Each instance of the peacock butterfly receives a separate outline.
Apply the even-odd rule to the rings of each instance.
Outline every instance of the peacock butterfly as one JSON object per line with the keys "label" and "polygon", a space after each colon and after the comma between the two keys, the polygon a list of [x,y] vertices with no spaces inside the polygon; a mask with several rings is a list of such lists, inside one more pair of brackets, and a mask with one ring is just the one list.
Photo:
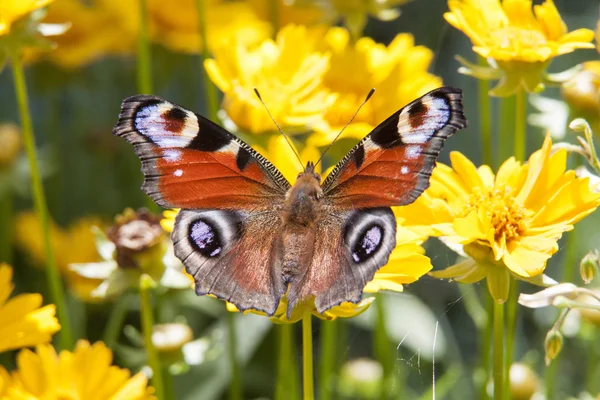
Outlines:
{"label": "peacock butterfly", "polygon": [[411,204],[429,185],[429,179],[445,140],[466,125],[461,103],[462,90],[443,86],[428,93],[393,114],[356,145],[335,167],[323,182],[310,161],[293,185],[266,159],[241,140],[218,125],[186,109],[155,96],[139,95],[125,99],[114,132],[133,145],[141,163],[145,178],[142,188],[158,205],[167,208],[180,208],[172,235],[175,252],[195,280],[196,294],[201,295],[211,294],[234,304],[241,310],[254,309],[273,315],[283,294],[288,296],[288,314],[301,301],[312,297],[320,314],[341,302],[360,302],[365,285],[387,261],[396,243],[396,221],[390,207]]}

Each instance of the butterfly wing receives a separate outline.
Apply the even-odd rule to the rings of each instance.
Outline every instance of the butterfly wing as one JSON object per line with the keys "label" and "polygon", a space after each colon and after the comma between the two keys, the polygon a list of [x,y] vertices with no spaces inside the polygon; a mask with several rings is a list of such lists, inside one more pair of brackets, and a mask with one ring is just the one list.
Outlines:
{"label": "butterfly wing", "polygon": [[278,262],[276,253],[272,248],[282,224],[280,213],[289,183],[273,165],[242,141],[219,126],[186,109],[157,97],[141,95],[125,99],[114,133],[134,145],[136,153],[142,161],[142,170],[145,176],[143,190],[160,206],[182,208],[176,219],[173,235],[175,253],[195,280],[197,294],[202,295],[211,294],[234,304],[240,309],[258,309],[270,314],[274,313],[285,290],[282,280],[273,273]]}
{"label": "butterfly wing", "polygon": [[280,263],[277,253],[273,251],[273,245],[281,229],[282,223],[279,213],[274,211],[252,212],[225,210],[183,210],[177,215],[173,236],[175,254],[185,265],[188,273],[194,277],[197,295],[212,295],[235,304],[240,310],[252,309],[259,310],[271,315],[275,312],[286,287],[277,271],[276,265]]}
{"label": "butterfly wing", "polygon": [[290,185],[280,172],[267,160],[241,140],[214,123],[186,109],[155,96],[137,95],[124,100],[118,122],[113,133],[124,138],[133,145],[138,156],[142,162],[142,168],[145,178],[142,188],[158,205],[168,208],[209,209],[252,209],[259,205],[268,205],[275,199],[282,198]]}
{"label": "butterfly wing", "polygon": [[314,248],[314,256],[310,265],[303,275],[291,283],[288,294],[288,317],[296,304],[307,298],[313,298],[318,312],[322,313],[334,306],[347,302],[358,303],[361,299],[365,285],[372,280],[376,271],[387,263],[389,257],[396,244],[396,221],[392,210],[386,207],[357,210],[339,210],[331,202],[325,208],[322,214],[323,219],[317,224]]}
{"label": "butterfly wing", "polygon": [[411,204],[429,185],[429,179],[445,140],[459,129],[466,127],[466,121],[462,109],[462,90],[449,87],[443,87],[434,90],[409,104],[391,116],[377,127],[348,153],[336,166],[322,184],[324,195],[341,208],[385,207]]}

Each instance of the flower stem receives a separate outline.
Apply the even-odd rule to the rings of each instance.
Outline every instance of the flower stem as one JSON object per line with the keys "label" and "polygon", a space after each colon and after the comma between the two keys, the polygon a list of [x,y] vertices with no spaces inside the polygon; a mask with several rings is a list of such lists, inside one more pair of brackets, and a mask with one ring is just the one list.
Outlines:
{"label": "flower stem", "polygon": [[319,375],[319,400],[328,400],[332,399],[335,369],[336,341],[338,321],[333,321],[322,321],[321,324],[320,362]]}
{"label": "flower stem", "polygon": [[313,366],[312,334],[312,314],[308,312],[304,314],[302,321],[302,331],[303,353],[303,400],[314,400]]}
{"label": "flower stem", "polygon": [[137,91],[144,94],[152,94],[153,90],[152,83],[151,58],[151,47],[149,39],[148,18],[148,13],[147,0],[139,0],[139,9],[140,29],[138,41],[137,58]]}
{"label": "flower stem", "polygon": [[487,290],[484,291],[485,301],[485,307],[487,319],[484,329],[482,331],[482,339],[480,347],[480,366],[483,378],[479,390],[480,395],[479,398],[484,400],[489,398],[487,390],[487,386],[489,378],[490,362],[490,353],[492,341],[492,334],[493,324],[489,322],[493,319],[493,305],[495,301],[491,296]]}
{"label": "flower stem", "polygon": [[0,229],[0,263],[5,263],[12,264],[13,223],[13,201],[12,194],[8,190],[3,197],[0,197],[0,219],[2,222]]}
{"label": "flower stem", "polygon": [[150,291],[156,285],[151,277],[144,273],[140,278],[140,302],[141,322],[144,339],[144,343],[148,359],[148,363],[152,371],[152,384],[155,390],[155,394],[158,400],[164,400],[164,389],[162,371],[157,351],[152,342],[152,337],[154,321],[153,310]]}
{"label": "flower stem", "polygon": [[108,347],[114,350],[114,347],[118,340],[120,334],[122,330],[123,324],[131,302],[131,297],[127,293],[117,298],[111,309],[103,336],[103,341],[106,345]]}
{"label": "flower stem", "polygon": [[297,365],[294,351],[295,349],[293,341],[293,331],[294,325],[290,324],[281,324],[276,327],[278,338],[277,377],[275,395],[275,400],[295,400],[299,399],[298,395],[299,391],[296,365]]}
{"label": "flower stem", "polygon": [[279,9],[279,0],[268,0],[269,2],[269,19],[273,28],[273,37],[275,37],[277,33],[280,28]]}
{"label": "flower stem", "polygon": [[45,270],[51,298],[56,305],[58,317],[61,325],[60,344],[62,349],[73,349],[73,337],[64,294],[64,290],[55,257],[54,249],[51,241],[49,212],[38,166],[35,143],[29,107],[23,65],[20,57],[17,53],[12,59],[12,67],[14,83],[19,110],[24,143],[31,171],[32,187],[35,211],[40,219],[47,265]]}
{"label": "flower stem", "polygon": [[578,244],[575,230],[566,233],[566,239],[565,252],[562,271],[563,271],[563,282],[574,282],[576,275],[576,271],[578,266],[576,261],[577,251],[577,246]]}
{"label": "flower stem", "polygon": [[513,155],[513,151],[514,135],[511,135],[514,129],[514,124],[515,118],[514,114],[515,108],[515,96],[503,97],[499,103],[500,108],[499,112],[498,127],[499,125],[498,131],[499,143],[498,143],[500,159],[498,164],[500,164]]}
{"label": "flower stem", "polygon": [[510,394],[510,369],[513,361],[515,336],[516,332],[517,309],[518,303],[517,304],[518,290],[518,281],[511,278],[508,301],[507,299],[506,320],[506,325],[505,368],[504,373],[505,381],[504,388],[506,400],[509,400]]}
{"label": "flower stem", "polygon": [[504,303],[494,302],[494,343],[493,364],[494,396],[494,400],[503,400],[504,382],[504,349],[503,345],[504,333]]}
{"label": "flower stem", "polygon": [[388,398],[389,391],[393,386],[392,381],[393,377],[394,357],[394,353],[389,350],[389,343],[390,343],[385,324],[385,303],[383,295],[381,293],[377,293],[375,302],[376,312],[376,323],[374,335],[374,345],[377,358],[383,368],[384,376],[383,384],[381,387],[379,398],[384,399]]}
{"label": "flower stem", "polygon": [[242,400],[242,389],[239,364],[237,357],[237,339],[235,321],[235,314],[227,311],[228,341],[228,353],[231,371],[231,378],[229,396],[229,400]]}
{"label": "flower stem", "polygon": [[205,68],[204,67],[204,63],[210,56],[208,45],[206,24],[207,25],[206,7],[205,0],[197,0],[198,25],[201,44],[202,74],[202,79],[205,92],[205,97],[209,118],[217,123],[217,113],[219,108],[216,88],[209,78]]}
{"label": "flower stem", "polygon": [[517,161],[524,161],[526,154],[526,122],[527,94],[524,90],[520,90],[516,93],[515,108],[514,148],[514,155]]}
{"label": "flower stem", "polygon": [[[480,118],[481,143],[482,147],[483,163],[493,168],[492,151],[492,141],[491,118],[490,100],[489,91],[489,84],[488,80],[478,79],[478,94]],[[480,65],[488,65],[484,57],[479,56],[479,61]]]}

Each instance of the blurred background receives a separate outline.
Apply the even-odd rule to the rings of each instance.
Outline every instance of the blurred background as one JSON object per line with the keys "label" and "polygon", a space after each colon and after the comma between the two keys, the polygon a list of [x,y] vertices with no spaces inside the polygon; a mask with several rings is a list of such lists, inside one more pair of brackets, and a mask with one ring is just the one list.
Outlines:
{"label": "blurred background", "polygon": [[[28,57],[26,72],[34,127],[50,212],[63,246],[58,252],[59,263],[94,261],[94,247],[84,229],[90,221],[107,227],[127,206],[136,209],[149,205],[141,186],[140,162],[128,144],[111,134],[123,98],[137,93],[136,72],[137,15],[130,3],[107,0],[57,0],[48,10],[48,22],[72,22],[67,34],[55,38],[59,48],[49,53],[31,53]],[[393,398],[431,398],[434,336],[437,398],[457,399],[478,398],[477,377],[481,339],[468,309],[473,296],[485,289],[485,283],[463,287],[426,276],[405,288],[405,293],[383,294],[389,354],[395,376]],[[435,54],[430,72],[440,77],[445,84],[462,88],[469,127],[449,140],[439,159],[447,164],[450,150],[459,150],[477,165],[483,163],[479,133],[477,80],[458,73],[457,54],[476,62],[469,39],[442,19],[448,3],[443,0],[412,0],[396,8],[401,15],[388,22],[369,16],[362,34],[386,45],[400,32],[412,33],[416,45],[428,46]],[[175,0],[168,2],[148,0],[153,93],[204,115],[208,114],[197,31],[193,0]],[[204,338],[193,351],[197,363],[174,377],[172,383],[177,399],[202,399],[225,398],[229,377],[224,360],[224,305],[216,300],[196,298],[192,291],[167,293],[157,306],[159,323],[184,319],[196,338]],[[25,214],[32,206],[27,163],[21,150],[0,171],[0,197],[11,197],[15,213],[10,223],[14,228],[10,259],[14,267],[17,292],[47,292],[40,265],[41,247],[38,228]],[[374,307],[359,317],[337,322],[335,358],[339,373],[337,396],[345,398],[374,398],[367,389],[344,393],[357,380],[380,379],[381,365],[374,348],[373,327],[377,317]],[[274,344],[278,326],[259,316],[237,315],[238,345],[245,398],[272,398],[275,386],[277,354]],[[574,317],[560,363],[555,372],[557,400],[600,389],[600,368],[587,355],[600,353],[596,327]],[[524,362],[541,381],[548,372],[544,364],[543,338],[557,316],[556,309],[521,310],[518,325],[515,360]],[[323,2],[298,16],[286,8],[285,1],[250,0],[244,3],[251,22],[263,26],[270,36],[287,22],[318,23],[326,14],[330,24],[342,26],[345,22],[333,14],[337,2]],[[111,304],[84,301],[71,294],[67,303],[74,316],[75,334],[93,341],[101,339],[111,311]],[[600,216],[597,212],[578,226],[576,253],[568,255],[562,250],[551,259],[546,274],[561,282],[565,257],[577,264],[588,250],[600,247]],[[136,370],[144,363],[143,351],[135,342],[139,319],[135,308],[126,313],[125,328],[114,347],[117,364]],[[568,28],[595,28],[600,10],[597,0],[554,0]],[[10,65],[0,75],[0,123],[19,123]],[[242,16],[211,13],[211,7],[230,2],[208,1],[208,35],[215,43],[227,24]],[[454,264],[457,256],[433,238],[424,245],[435,269]],[[599,58],[595,50],[577,51],[554,60],[549,70],[559,72],[582,62]],[[528,153],[540,147],[546,130],[528,125]],[[496,147],[511,146],[512,133],[501,132],[497,123],[492,127]],[[333,151],[330,164],[356,142],[346,138]],[[315,322],[314,340],[318,358],[323,349],[319,348],[320,326]],[[300,366],[300,332],[296,332],[296,366]],[[559,88],[548,88],[543,95],[560,99]],[[493,121],[498,121],[498,102],[492,97]],[[494,155],[494,170],[501,163],[499,152]],[[79,231],[74,223],[86,221]],[[565,141],[576,142],[568,132]],[[523,292],[534,291],[523,283]],[[274,18],[273,3],[280,11]],[[252,145],[252,136],[244,137]],[[293,137],[300,144],[302,137]]]}

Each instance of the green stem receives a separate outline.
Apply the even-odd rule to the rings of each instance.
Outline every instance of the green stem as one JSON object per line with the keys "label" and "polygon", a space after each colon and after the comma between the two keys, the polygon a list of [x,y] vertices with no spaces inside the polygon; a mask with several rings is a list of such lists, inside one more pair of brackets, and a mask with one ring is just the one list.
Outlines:
{"label": "green stem", "polygon": [[518,306],[517,300],[518,296],[518,281],[514,279],[511,279],[506,311],[506,327],[505,368],[504,372],[505,382],[505,386],[504,388],[506,400],[509,400],[510,394],[510,368],[513,362],[514,350],[514,344],[516,332],[516,325]]}
{"label": "green stem", "polygon": [[2,222],[0,229],[0,263],[12,264],[13,258],[12,250],[13,236],[13,199],[12,194],[8,190],[4,195],[4,197],[0,197],[0,219]]}
{"label": "green stem", "polygon": [[515,96],[501,98],[498,126],[499,126],[497,137],[498,135],[498,143],[500,159],[497,165],[501,165],[506,159],[510,158],[513,152],[514,136],[514,124],[515,118],[514,114],[515,108]]}
{"label": "green stem", "polygon": [[383,385],[381,385],[379,399],[387,399],[389,390],[393,387],[392,381],[393,377],[394,357],[394,352],[390,350],[389,345],[390,343],[385,324],[385,299],[381,293],[377,293],[375,302],[376,312],[376,323],[374,335],[374,344],[376,356],[383,368],[384,376]]}
{"label": "green stem", "polygon": [[139,0],[139,8],[140,30],[138,39],[137,60],[137,91],[144,94],[153,94],[151,59],[151,45],[149,39],[149,32],[148,13],[147,0]]}
{"label": "green stem", "polygon": [[280,28],[279,9],[279,0],[269,0],[269,18],[271,22],[271,24],[273,28],[273,37],[276,37],[277,33],[278,32]]}
{"label": "green stem", "polygon": [[231,312],[227,312],[228,340],[228,353],[231,371],[231,378],[229,396],[229,400],[242,400],[242,389],[240,371],[237,355],[237,340],[235,320],[235,314]]}
{"label": "green stem", "polygon": [[45,270],[51,298],[57,309],[58,318],[61,324],[60,341],[61,349],[71,349],[73,345],[72,331],[66,304],[63,285],[56,261],[50,235],[50,218],[37,160],[35,141],[28,102],[27,91],[22,61],[19,55],[15,55],[12,59],[12,69],[16,94],[19,110],[24,143],[30,168],[35,211],[40,219],[47,265]]}
{"label": "green stem", "polygon": [[103,341],[106,345],[108,347],[114,350],[114,347],[117,342],[122,329],[125,318],[129,309],[129,306],[131,302],[131,298],[129,294],[124,294],[116,299],[110,312],[103,336]]}
{"label": "green stem", "polygon": [[526,156],[526,124],[527,94],[524,90],[520,90],[516,93],[515,108],[514,149],[514,155],[517,161],[524,161]]}
{"label": "green stem", "polygon": [[207,105],[209,118],[215,122],[217,122],[217,113],[219,108],[216,87],[209,78],[206,70],[204,67],[204,62],[210,58],[210,54],[208,46],[206,24],[207,26],[206,7],[205,0],[197,0],[198,25],[201,44],[202,72],[202,79],[205,92],[205,98]]}
{"label": "green stem", "polygon": [[487,318],[486,324],[480,337],[482,338],[480,349],[480,366],[483,378],[481,384],[479,392],[480,394],[479,398],[484,400],[489,398],[487,390],[487,387],[489,376],[491,347],[493,331],[492,333],[493,326],[492,322],[494,309],[493,308],[494,300],[491,296],[486,288],[484,291]]}
{"label": "green stem", "polygon": [[175,400],[175,391],[174,387],[173,376],[170,372],[169,368],[165,367],[162,371],[162,375],[164,380],[165,396],[166,394],[165,400]]}
{"label": "green stem", "polygon": [[275,400],[294,400],[298,399],[298,379],[296,366],[295,349],[293,338],[293,331],[294,325],[290,324],[277,325],[278,344],[277,375],[275,395]]}
{"label": "green stem", "polygon": [[494,359],[493,364],[494,396],[494,400],[503,400],[504,382],[504,349],[503,345],[504,333],[504,303],[494,302],[494,352],[493,357]]}
{"label": "green stem", "polygon": [[336,341],[338,321],[322,321],[321,324],[320,362],[319,375],[319,400],[331,400],[334,388],[336,347],[337,339]]}
{"label": "green stem", "polygon": [[563,282],[573,282],[575,281],[578,264],[576,261],[577,251],[577,246],[578,244],[575,229],[565,234],[567,235],[566,240],[564,261],[562,271],[563,269]]}
{"label": "green stem", "polygon": [[[478,90],[480,119],[481,143],[482,147],[483,163],[493,168],[492,149],[492,140],[491,115],[489,89],[489,84],[488,80],[478,79]],[[486,59],[480,56],[478,61],[482,65],[487,65]]]}
{"label": "green stem", "polygon": [[164,388],[161,364],[157,351],[152,341],[152,337],[154,321],[153,311],[151,297],[151,291],[155,284],[150,276],[143,274],[140,278],[140,302],[141,322],[144,339],[144,344],[148,359],[148,363],[152,371],[152,384],[155,390],[155,394],[158,400],[165,400]]}
{"label": "green stem", "polygon": [[314,400],[313,366],[312,331],[312,314],[308,312],[304,314],[302,321],[302,332],[303,354],[303,400]]}

